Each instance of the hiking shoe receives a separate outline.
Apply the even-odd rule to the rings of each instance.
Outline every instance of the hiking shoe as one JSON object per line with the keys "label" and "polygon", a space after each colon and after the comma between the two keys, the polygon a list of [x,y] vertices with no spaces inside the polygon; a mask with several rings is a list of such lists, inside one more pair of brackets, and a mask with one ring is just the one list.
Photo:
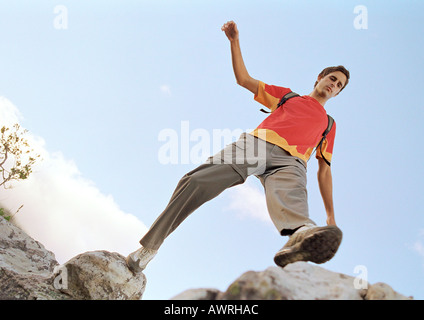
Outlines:
{"label": "hiking shoe", "polygon": [[135,273],[139,273],[143,271],[146,267],[149,262],[154,258],[157,253],[157,250],[150,249],[142,247],[129,255],[128,255],[126,259],[126,263],[128,267],[131,271]]}
{"label": "hiking shoe", "polygon": [[329,261],[336,253],[340,245],[342,238],[342,231],[336,226],[326,226],[322,227],[310,226],[306,226],[297,230],[289,239],[285,246],[277,252],[274,258],[274,262],[279,266],[283,268],[288,264],[299,261],[310,261],[319,264]]}

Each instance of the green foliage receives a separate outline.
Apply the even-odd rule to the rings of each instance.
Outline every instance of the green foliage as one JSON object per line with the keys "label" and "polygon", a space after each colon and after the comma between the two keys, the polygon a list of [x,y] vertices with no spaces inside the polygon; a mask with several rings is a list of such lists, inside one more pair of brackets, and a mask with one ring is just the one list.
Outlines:
{"label": "green foliage", "polygon": [[7,221],[10,221],[11,217],[11,216],[6,215],[5,210],[2,208],[0,208],[0,216],[4,217]]}
{"label": "green foliage", "polygon": [[22,180],[27,179],[32,172],[32,167],[40,156],[40,155],[34,153],[34,151],[29,145],[28,141],[24,137],[27,131],[20,128],[19,124],[16,124],[11,128],[4,126],[0,130],[0,186],[7,188],[12,180]]}

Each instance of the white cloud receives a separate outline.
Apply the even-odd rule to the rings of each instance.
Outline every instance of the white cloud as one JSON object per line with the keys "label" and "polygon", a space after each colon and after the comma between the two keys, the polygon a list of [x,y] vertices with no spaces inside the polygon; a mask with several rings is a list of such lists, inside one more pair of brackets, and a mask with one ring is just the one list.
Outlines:
{"label": "white cloud", "polygon": [[164,84],[160,86],[160,88],[161,92],[167,95],[171,95],[171,89],[169,85]]}
{"label": "white cloud", "polygon": [[247,180],[244,184],[234,187],[228,190],[230,202],[228,209],[236,211],[238,216],[241,218],[248,218],[261,221],[267,223],[272,223],[271,219],[270,219],[266,204],[266,201],[263,189],[260,189],[254,185],[251,181]]}
{"label": "white cloud", "polygon": [[[34,171],[27,180],[14,183],[14,189],[0,189],[0,206],[13,213],[23,204],[22,208],[14,217],[15,221],[30,235],[43,244],[56,255],[56,259],[62,264],[79,253],[94,250],[103,250],[114,251],[126,255],[139,247],[138,241],[147,230],[146,226],[135,216],[122,211],[114,200],[112,196],[102,194],[92,181],[87,180],[82,176],[74,162],[66,159],[61,153],[51,153],[46,150],[45,143],[42,139],[35,137],[29,133],[27,138],[36,152],[42,155],[43,160],[34,167]],[[5,124],[9,125],[19,120],[20,116],[18,109],[6,99],[0,97],[0,126]]]}
{"label": "white cloud", "polygon": [[3,97],[0,97],[0,126],[5,126],[10,127],[16,123],[18,123],[23,119],[22,115],[16,107],[7,99]]}

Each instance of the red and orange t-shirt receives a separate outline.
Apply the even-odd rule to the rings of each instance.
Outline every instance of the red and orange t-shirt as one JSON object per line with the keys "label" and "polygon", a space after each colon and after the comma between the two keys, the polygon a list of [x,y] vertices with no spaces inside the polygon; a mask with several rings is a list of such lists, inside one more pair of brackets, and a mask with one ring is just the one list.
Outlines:
{"label": "red and orange t-shirt", "polygon": [[[292,155],[301,159],[307,162],[320,141],[323,133],[326,129],[328,124],[328,120],[326,111],[322,105],[315,99],[307,95],[291,98],[278,108],[277,105],[283,96],[292,91],[288,88],[268,85],[260,81],[257,95],[255,95],[254,99],[270,109],[271,113],[251,134],[276,145],[284,149]],[[331,162],[336,130],[336,126],[334,122],[331,130],[328,134],[322,145],[322,152],[326,160]],[[321,150],[317,150],[316,155],[317,158],[321,157]]]}

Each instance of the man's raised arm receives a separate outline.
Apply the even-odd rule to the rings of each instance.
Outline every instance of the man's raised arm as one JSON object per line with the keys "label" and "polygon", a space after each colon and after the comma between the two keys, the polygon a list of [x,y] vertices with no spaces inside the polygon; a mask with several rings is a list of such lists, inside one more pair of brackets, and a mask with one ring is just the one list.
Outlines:
{"label": "man's raised arm", "polygon": [[221,30],[225,32],[226,35],[230,42],[231,46],[232,63],[234,72],[236,78],[237,84],[247,89],[256,95],[258,91],[259,81],[251,77],[248,72],[246,68],[242,57],[239,40],[239,33],[235,22],[229,21],[222,26]]}

